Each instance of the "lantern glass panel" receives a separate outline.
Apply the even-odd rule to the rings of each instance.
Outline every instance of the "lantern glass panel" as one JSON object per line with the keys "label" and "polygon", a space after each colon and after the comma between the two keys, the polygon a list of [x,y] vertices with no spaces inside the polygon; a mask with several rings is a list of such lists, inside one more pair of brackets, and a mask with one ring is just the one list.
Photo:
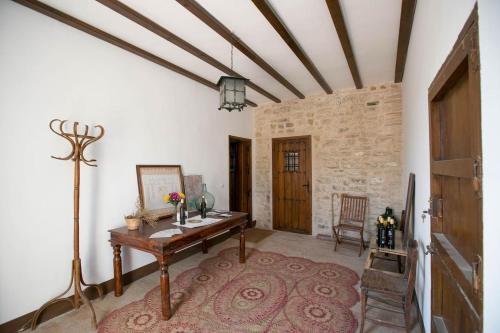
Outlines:
{"label": "lantern glass panel", "polygon": [[225,92],[222,88],[220,91],[220,106],[223,106],[225,102]]}
{"label": "lantern glass panel", "polygon": [[235,101],[235,92],[232,90],[227,90],[226,93],[226,102],[231,103]]}
{"label": "lantern glass panel", "polygon": [[234,79],[231,78],[227,78],[224,80],[225,84],[225,89],[228,90],[234,90]]}
{"label": "lantern glass panel", "polygon": [[236,90],[240,91],[244,91],[245,89],[245,83],[243,79],[237,79],[236,82]]}
{"label": "lantern glass panel", "polygon": [[239,104],[244,104],[245,102],[245,93],[240,91],[237,91],[236,94],[235,102]]}

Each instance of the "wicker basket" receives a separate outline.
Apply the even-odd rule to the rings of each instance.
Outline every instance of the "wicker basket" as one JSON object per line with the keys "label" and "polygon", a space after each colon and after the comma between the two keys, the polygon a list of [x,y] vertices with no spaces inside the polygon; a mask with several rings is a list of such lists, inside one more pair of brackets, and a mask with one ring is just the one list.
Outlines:
{"label": "wicker basket", "polygon": [[141,219],[139,218],[125,218],[125,221],[127,225],[129,231],[130,230],[137,230],[139,227],[141,223]]}

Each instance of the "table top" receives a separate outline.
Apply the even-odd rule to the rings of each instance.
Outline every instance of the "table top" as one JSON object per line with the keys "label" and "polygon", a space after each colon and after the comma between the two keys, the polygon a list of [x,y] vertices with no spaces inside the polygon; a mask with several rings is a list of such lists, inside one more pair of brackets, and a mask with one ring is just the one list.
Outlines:
{"label": "table top", "polygon": [[[154,228],[146,223],[136,230],[128,230],[127,226],[122,227],[109,230],[111,236],[110,241],[112,243],[129,246],[149,252],[155,253],[167,250],[177,250],[182,247],[202,240],[237,226],[243,225],[247,223],[247,213],[237,212],[229,212],[230,217],[222,217],[218,215],[209,216],[212,218],[220,218],[220,221],[212,224],[195,228],[189,228],[173,225],[174,221],[173,217],[160,220]],[[171,237],[159,238],[150,238],[151,234],[168,229],[180,229],[183,234],[177,234]],[[189,217],[197,216],[200,213],[190,213]]]}

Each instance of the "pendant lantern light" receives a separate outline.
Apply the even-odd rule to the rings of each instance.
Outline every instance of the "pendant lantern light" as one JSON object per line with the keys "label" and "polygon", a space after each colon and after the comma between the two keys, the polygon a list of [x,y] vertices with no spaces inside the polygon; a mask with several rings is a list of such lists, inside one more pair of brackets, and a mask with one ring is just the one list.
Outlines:
{"label": "pendant lantern light", "polygon": [[[219,88],[220,96],[220,101],[219,110],[224,109],[230,112],[234,110],[242,111],[243,108],[247,106],[246,103],[246,82],[250,80],[241,77],[221,76],[217,84]],[[231,44],[231,71],[233,68],[233,47]]]}

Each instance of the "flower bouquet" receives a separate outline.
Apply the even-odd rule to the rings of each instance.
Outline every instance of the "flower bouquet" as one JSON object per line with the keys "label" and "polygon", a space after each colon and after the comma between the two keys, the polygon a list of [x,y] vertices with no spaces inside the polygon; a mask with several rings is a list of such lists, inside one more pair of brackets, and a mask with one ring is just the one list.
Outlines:
{"label": "flower bouquet", "polygon": [[185,194],[182,192],[171,192],[171,193],[164,195],[163,198],[164,203],[168,204],[172,204],[175,208],[175,215],[177,215],[177,209],[178,205],[181,201],[181,200],[185,198]]}

